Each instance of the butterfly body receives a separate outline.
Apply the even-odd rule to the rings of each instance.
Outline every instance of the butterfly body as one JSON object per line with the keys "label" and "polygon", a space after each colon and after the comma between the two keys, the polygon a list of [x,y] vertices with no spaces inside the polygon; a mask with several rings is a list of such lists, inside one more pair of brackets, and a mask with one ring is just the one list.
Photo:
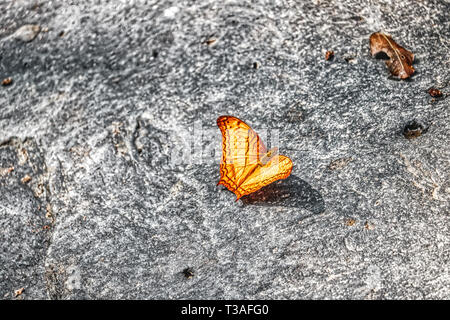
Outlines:
{"label": "butterfly body", "polygon": [[222,134],[222,144],[223,150],[220,168],[221,178],[217,185],[223,185],[236,194],[237,200],[243,196],[252,193],[269,184],[277,180],[286,178],[290,175],[293,166],[292,162],[288,157],[278,154],[278,148],[267,149],[255,131],[243,121],[237,118],[230,116],[222,116],[217,119],[217,124]]}

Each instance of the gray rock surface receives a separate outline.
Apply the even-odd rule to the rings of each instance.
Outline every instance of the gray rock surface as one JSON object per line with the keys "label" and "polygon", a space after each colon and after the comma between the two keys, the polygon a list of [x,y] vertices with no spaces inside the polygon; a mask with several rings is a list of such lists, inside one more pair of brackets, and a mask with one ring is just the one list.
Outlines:
{"label": "gray rock surface", "polygon": [[[435,299],[450,298],[449,250],[450,238],[450,113],[448,97],[433,99],[426,91],[433,85],[449,95],[449,1],[193,1],[124,1],[86,0],[82,1],[1,1],[0,80],[11,76],[13,83],[0,89],[0,299],[162,299],[166,298],[187,299],[321,299]],[[216,184],[219,178],[220,134],[214,120],[222,114],[238,116],[258,131],[278,134],[281,153],[290,157],[295,165],[291,177],[235,202],[235,195]],[[408,81],[391,80],[384,62],[370,57],[368,43],[371,32],[389,32],[398,43],[416,54],[416,74]],[[406,123],[414,119],[429,128],[422,136],[408,141],[401,133]],[[30,42],[17,41],[12,35],[23,25],[39,25],[42,31]],[[324,61],[325,50],[335,50],[333,61]],[[181,272],[189,266],[195,275],[188,279]],[[21,296],[13,293],[23,287]]]}

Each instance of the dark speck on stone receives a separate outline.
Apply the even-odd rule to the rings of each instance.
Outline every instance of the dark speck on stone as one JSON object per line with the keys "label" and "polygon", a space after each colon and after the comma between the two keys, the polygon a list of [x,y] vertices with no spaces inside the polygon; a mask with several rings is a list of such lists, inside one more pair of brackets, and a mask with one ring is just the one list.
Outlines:
{"label": "dark speck on stone", "polygon": [[11,77],[7,77],[9,78],[6,78],[1,81],[1,85],[4,86],[8,86],[12,84],[13,83],[13,79]]}
{"label": "dark speck on stone", "polygon": [[325,56],[325,60],[332,60],[334,57],[334,51],[330,50],[328,50],[327,52],[326,50]]}
{"label": "dark speck on stone", "polygon": [[194,276],[194,272],[192,268],[187,268],[182,271],[184,272],[182,272],[185,277],[185,278],[189,279],[193,277]]}
{"label": "dark speck on stone", "polygon": [[429,95],[435,98],[438,97],[442,97],[443,94],[442,93],[439,89],[434,88],[430,88],[428,91]]}
{"label": "dark speck on stone", "polygon": [[426,130],[423,125],[419,123],[415,120],[412,120],[406,124],[403,130],[403,135],[404,133],[405,138],[410,139],[416,138],[420,136],[424,133],[426,132]]}

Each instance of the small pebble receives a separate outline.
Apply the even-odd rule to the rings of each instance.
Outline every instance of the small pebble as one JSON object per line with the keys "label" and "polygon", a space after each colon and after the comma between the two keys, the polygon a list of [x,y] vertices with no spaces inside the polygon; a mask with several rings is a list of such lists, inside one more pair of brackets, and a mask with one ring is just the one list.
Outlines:
{"label": "small pebble", "polygon": [[25,184],[32,180],[32,179],[29,175],[25,175],[21,180],[22,183]]}
{"label": "small pebble", "polygon": [[4,79],[3,79],[1,83],[3,85],[1,86],[6,86],[11,85],[13,81],[11,77],[9,77]]}
{"label": "small pebble", "polygon": [[38,25],[25,25],[21,27],[13,34],[14,38],[25,42],[29,42],[31,41],[37,36],[40,31],[40,26]]}
{"label": "small pebble", "polygon": [[442,92],[439,90],[435,88],[430,88],[428,91],[428,94],[429,92],[430,96],[435,97],[442,97]]}
{"label": "small pebble", "polygon": [[24,292],[25,288],[21,288],[17,290],[16,289],[14,293],[15,297],[18,297],[19,296]]}
{"label": "small pebble", "polygon": [[422,125],[414,120],[409,122],[405,125],[405,126],[403,130],[403,135],[408,139],[412,139],[416,138],[420,136],[426,131]]}

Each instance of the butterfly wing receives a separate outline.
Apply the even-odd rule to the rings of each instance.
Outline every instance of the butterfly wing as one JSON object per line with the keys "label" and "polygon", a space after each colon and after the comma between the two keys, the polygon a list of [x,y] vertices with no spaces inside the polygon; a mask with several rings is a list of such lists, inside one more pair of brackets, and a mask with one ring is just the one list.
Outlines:
{"label": "butterfly wing", "polygon": [[259,166],[255,168],[251,175],[240,185],[238,199],[242,196],[248,194],[252,193],[269,184],[277,180],[283,179],[287,178],[290,174],[293,168],[293,164],[290,158],[282,155],[275,155],[269,162],[263,166]]}
{"label": "butterfly wing", "polygon": [[220,165],[220,170],[221,178],[218,184],[224,184],[230,191],[235,192],[247,177],[249,173],[258,163],[261,157],[268,151],[257,134],[253,129],[240,119],[230,116],[222,116],[217,119],[217,124],[222,134],[222,157]]}
{"label": "butterfly wing", "polygon": [[291,160],[287,157],[280,155],[273,156],[268,162],[263,165],[260,160],[267,153],[267,149],[255,131],[250,128],[246,123],[237,118],[229,116],[222,116],[217,119],[217,123],[222,133],[223,150],[220,168],[221,179],[218,184],[224,185],[231,191],[235,193],[238,199],[244,195],[249,194],[279,179],[284,179],[290,175],[293,166]]}

